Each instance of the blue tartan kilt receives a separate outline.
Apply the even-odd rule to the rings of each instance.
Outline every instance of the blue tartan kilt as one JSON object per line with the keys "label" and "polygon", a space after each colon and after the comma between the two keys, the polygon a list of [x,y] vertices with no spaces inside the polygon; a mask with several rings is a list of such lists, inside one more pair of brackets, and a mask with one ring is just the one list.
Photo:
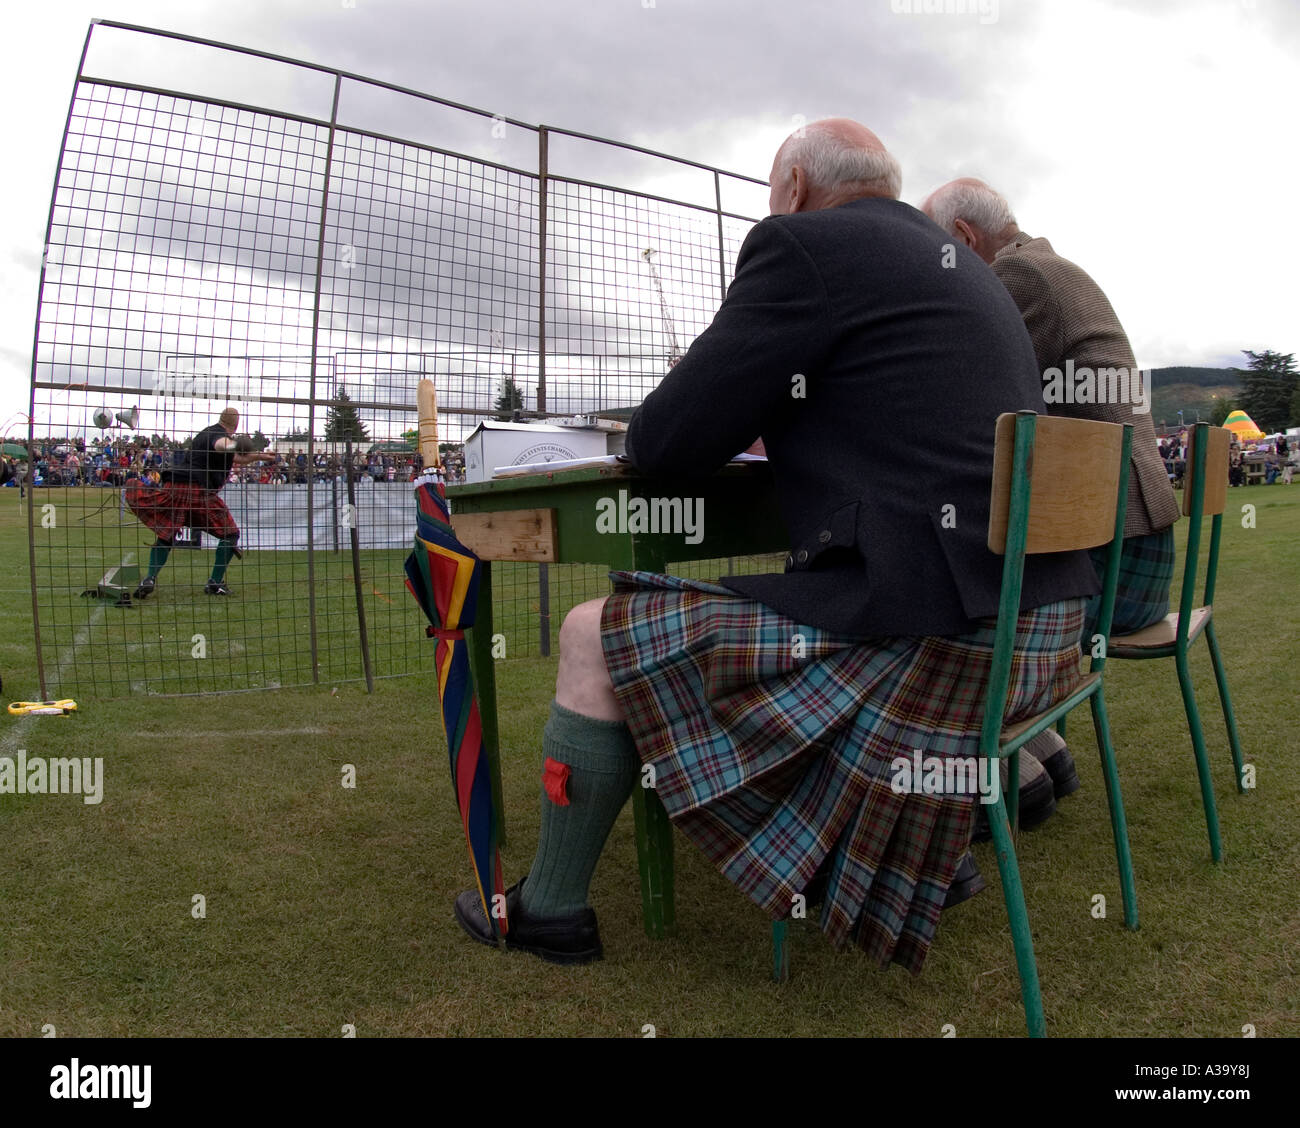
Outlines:
{"label": "blue tartan kilt", "polygon": [[[1124,538],[1122,546],[1112,624],[1112,636],[1134,633],[1159,621],[1169,613],[1170,591],[1175,565],[1174,526],[1147,535]],[[1090,636],[1100,613],[1100,596],[1095,596],[1089,602],[1086,612],[1086,631]],[[1108,546],[1092,549],[1091,556],[1099,578],[1104,580]]]}
{"label": "blue tartan kilt", "polygon": [[[856,944],[883,966],[894,961],[918,973],[935,934],[945,894],[972,834],[975,795],[899,794],[891,785],[896,757],[975,757],[993,645],[994,620],[981,620],[976,631],[961,637],[864,639],[801,625],[718,584],[644,572],[616,572],[602,615],[602,646],[614,689],[644,764],[653,764],[656,790],[674,824],[696,843],[728,879],[777,920],[786,917],[825,860],[830,869],[820,926],[835,947]],[[1020,615],[1006,717],[1008,723],[1033,715],[1068,694],[1080,680],[1080,648],[1085,602],[1081,597],[1040,607]]]}

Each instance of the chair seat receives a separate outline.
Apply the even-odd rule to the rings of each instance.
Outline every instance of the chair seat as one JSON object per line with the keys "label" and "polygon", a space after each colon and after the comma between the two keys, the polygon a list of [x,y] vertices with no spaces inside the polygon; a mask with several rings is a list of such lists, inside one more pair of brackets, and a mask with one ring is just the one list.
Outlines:
{"label": "chair seat", "polygon": [[[1003,729],[1000,734],[1000,743],[1004,745],[1019,737],[1038,721],[1043,715],[1061,703],[1057,702],[1048,709],[1042,711],[1027,719],[1018,722]],[[1074,696],[1083,692],[1101,680],[1101,673],[1090,673],[1084,677],[1069,696]]]}
{"label": "chair seat", "polygon": [[[1146,650],[1165,649],[1175,646],[1177,634],[1179,616],[1177,612],[1172,612],[1160,621],[1132,634],[1112,637],[1107,652],[1109,657],[1128,657]],[[1192,609],[1188,633],[1189,641],[1197,637],[1212,615],[1212,605]]]}

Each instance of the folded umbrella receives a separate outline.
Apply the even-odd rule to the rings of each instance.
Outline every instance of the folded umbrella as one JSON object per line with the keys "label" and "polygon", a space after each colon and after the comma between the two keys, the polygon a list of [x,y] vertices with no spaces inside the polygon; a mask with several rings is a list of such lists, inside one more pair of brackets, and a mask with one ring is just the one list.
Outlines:
{"label": "folded umbrella", "polygon": [[500,821],[492,801],[491,763],[485,749],[464,631],[473,625],[477,603],[480,559],[459,541],[451,525],[437,444],[436,403],[433,382],[422,378],[418,391],[420,448],[426,472],[416,479],[417,525],[414,546],[405,563],[406,584],[429,620],[428,635],[436,639],[435,668],[454,786],[477,885],[485,915],[499,936],[508,930],[499,850]]}

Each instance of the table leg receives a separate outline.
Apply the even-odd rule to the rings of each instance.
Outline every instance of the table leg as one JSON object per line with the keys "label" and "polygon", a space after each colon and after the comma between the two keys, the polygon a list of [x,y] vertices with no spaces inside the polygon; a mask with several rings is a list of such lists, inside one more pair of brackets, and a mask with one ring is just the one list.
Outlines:
{"label": "table leg", "polygon": [[668,815],[653,789],[642,787],[639,780],[632,795],[643,904],[643,917],[646,934],[654,940],[676,935],[672,829]]}
{"label": "table leg", "polygon": [[483,560],[480,569],[475,625],[468,633],[472,673],[480,714],[484,746],[488,761],[491,778],[493,809],[496,815],[499,846],[505,847],[506,839],[497,717],[497,701],[493,653],[492,564]]}

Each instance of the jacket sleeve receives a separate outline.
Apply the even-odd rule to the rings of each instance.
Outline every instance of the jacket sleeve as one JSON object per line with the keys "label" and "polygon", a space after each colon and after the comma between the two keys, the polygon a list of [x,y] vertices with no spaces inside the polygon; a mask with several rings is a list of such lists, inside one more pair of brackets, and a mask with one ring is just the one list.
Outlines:
{"label": "jacket sleeve", "polygon": [[991,267],[1012,297],[1022,316],[1033,345],[1039,369],[1040,379],[1044,370],[1060,363],[1064,346],[1062,318],[1060,307],[1051,285],[1029,255],[1009,254],[996,259]]}
{"label": "jacket sleeve", "polygon": [[640,471],[653,475],[703,475],[718,469],[791,411],[797,374],[810,380],[831,350],[833,331],[828,291],[810,255],[783,223],[770,218],[753,227],[739,253],[735,278],[713,321],[631,418],[625,452]]}

